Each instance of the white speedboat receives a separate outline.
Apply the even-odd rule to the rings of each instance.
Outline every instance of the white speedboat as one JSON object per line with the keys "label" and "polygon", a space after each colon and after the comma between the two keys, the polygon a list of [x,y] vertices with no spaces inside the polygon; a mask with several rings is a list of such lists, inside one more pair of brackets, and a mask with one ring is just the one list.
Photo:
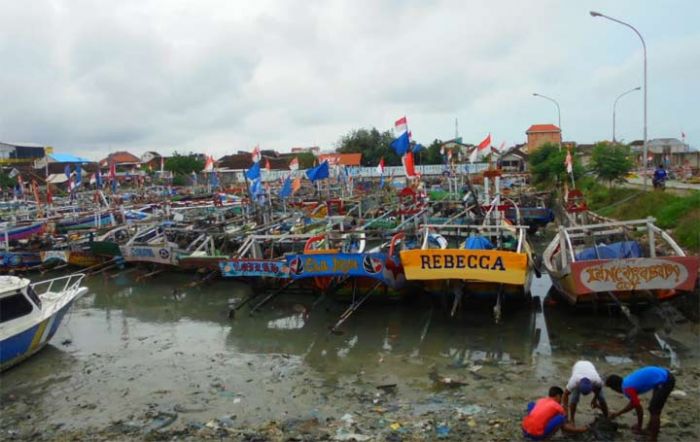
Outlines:
{"label": "white speedboat", "polygon": [[75,300],[87,292],[87,287],[80,286],[85,274],[74,274],[66,276],[34,283],[27,279],[14,276],[0,276],[0,371],[13,366],[31,356],[43,348],[54,335],[65,315]]}

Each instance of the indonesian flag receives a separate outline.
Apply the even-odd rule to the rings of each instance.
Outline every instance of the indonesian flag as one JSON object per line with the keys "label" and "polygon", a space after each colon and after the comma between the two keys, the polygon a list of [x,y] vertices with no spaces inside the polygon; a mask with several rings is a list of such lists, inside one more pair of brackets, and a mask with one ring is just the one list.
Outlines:
{"label": "indonesian flag", "polygon": [[297,171],[299,168],[299,162],[297,157],[294,157],[289,164],[289,169],[293,171]]}
{"label": "indonesian flag", "polygon": [[376,168],[377,172],[379,175],[383,175],[385,169],[385,165],[383,157],[382,157],[377,167]]}
{"label": "indonesian flag", "polygon": [[265,166],[266,171],[269,172],[271,171],[271,166],[269,160],[270,159],[266,159]]}
{"label": "indonesian flag", "polygon": [[261,159],[261,153],[259,145],[256,145],[252,152],[252,160],[255,164],[255,162],[259,162]]}
{"label": "indonesian flag", "polygon": [[416,176],[413,153],[409,151],[402,157],[402,161],[404,166],[405,175],[408,177],[414,177]]}
{"label": "indonesian flag", "polygon": [[471,163],[474,163],[477,159],[478,154],[479,154],[488,148],[491,144],[491,135],[489,134],[472,152],[469,159]]}
{"label": "indonesian flag", "polygon": [[407,122],[407,118],[404,116],[395,121],[395,125],[394,130],[395,130],[395,134],[397,137],[408,131]]}
{"label": "indonesian flag", "polygon": [[573,172],[573,165],[572,158],[570,150],[567,149],[567,154],[565,160],[565,164],[567,173],[572,174]]}
{"label": "indonesian flag", "polygon": [[214,161],[212,156],[208,155],[207,154],[204,169],[205,172],[212,172],[214,169]]}

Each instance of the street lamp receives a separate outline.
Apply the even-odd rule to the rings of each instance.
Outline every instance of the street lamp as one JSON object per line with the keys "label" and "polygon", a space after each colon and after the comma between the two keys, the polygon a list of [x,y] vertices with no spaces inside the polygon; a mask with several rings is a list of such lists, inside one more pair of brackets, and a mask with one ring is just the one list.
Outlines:
{"label": "street lamp", "polygon": [[641,87],[637,87],[632,89],[631,89],[621,94],[615,99],[613,109],[613,124],[612,141],[614,145],[616,142],[616,106],[619,99],[628,94],[632,92],[637,91],[641,89]]}
{"label": "street lamp", "polygon": [[630,24],[595,11],[590,11],[590,15],[593,17],[601,17],[625,26],[631,29],[635,32],[642,42],[644,59],[643,72],[644,104],[643,105],[644,122],[643,135],[644,138],[643,143],[643,187],[645,191],[647,187],[647,174],[646,176],[648,159],[647,144],[647,53],[645,41],[639,31]]}
{"label": "street lamp", "polygon": [[558,125],[560,132],[560,138],[558,147],[560,152],[561,150],[562,131],[561,124],[561,118],[560,107],[557,101],[550,97],[542,95],[537,93],[533,93],[533,96],[540,97],[550,101],[554,103],[556,106],[558,114]]}

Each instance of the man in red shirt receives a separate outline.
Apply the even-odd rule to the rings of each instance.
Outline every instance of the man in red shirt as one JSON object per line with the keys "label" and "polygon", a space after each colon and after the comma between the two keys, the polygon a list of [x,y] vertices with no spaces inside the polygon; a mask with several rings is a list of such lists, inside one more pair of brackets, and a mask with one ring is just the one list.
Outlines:
{"label": "man in red shirt", "polygon": [[530,440],[545,440],[552,436],[560,429],[569,432],[581,433],[587,431],[587,428],[579,428],[567,422],[565,410],[561,404],[562,397],[564,392],[560,387],[554,386],[549,389],[548,397],[542,398],[536,401],[528,403],[528,413],[523,420],[522,425],[523,435]]}

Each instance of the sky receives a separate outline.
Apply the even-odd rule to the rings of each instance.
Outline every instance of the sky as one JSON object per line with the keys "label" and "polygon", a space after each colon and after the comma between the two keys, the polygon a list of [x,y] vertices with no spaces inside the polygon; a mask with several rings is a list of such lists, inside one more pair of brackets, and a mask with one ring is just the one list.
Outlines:
{"label": "sky", "polygon": [[[0,142],[29,142],[54,146],[56,152],[71,153],[99,159],[114,151],[203,152],[216,157],[259,146],[284,152],[295,146],[335,147],[340,137],[359,128],[391,129],[396,119],[405,115],[414,138],[423,144],[455,137],[455,119],[464,142],[478,143],[490,132],[494,145],[523,143],[531,123],[557,123],[556,105],[532,93],[550,96],[560,103],[563,138],[585,144],[612,137],[613,102],[620,93],[644,84],[642,43],[630,28],[588,14],[592,9],[633,24],[646,39],[648,54],[648,138],[685,136],[690,146],[700,146],[700,1],[647,1],[395,0],[218,0],[106,0],[0,0]],[[643,137],[643,93],[638,90],[618,100],[616,139],[630,141]]]}

